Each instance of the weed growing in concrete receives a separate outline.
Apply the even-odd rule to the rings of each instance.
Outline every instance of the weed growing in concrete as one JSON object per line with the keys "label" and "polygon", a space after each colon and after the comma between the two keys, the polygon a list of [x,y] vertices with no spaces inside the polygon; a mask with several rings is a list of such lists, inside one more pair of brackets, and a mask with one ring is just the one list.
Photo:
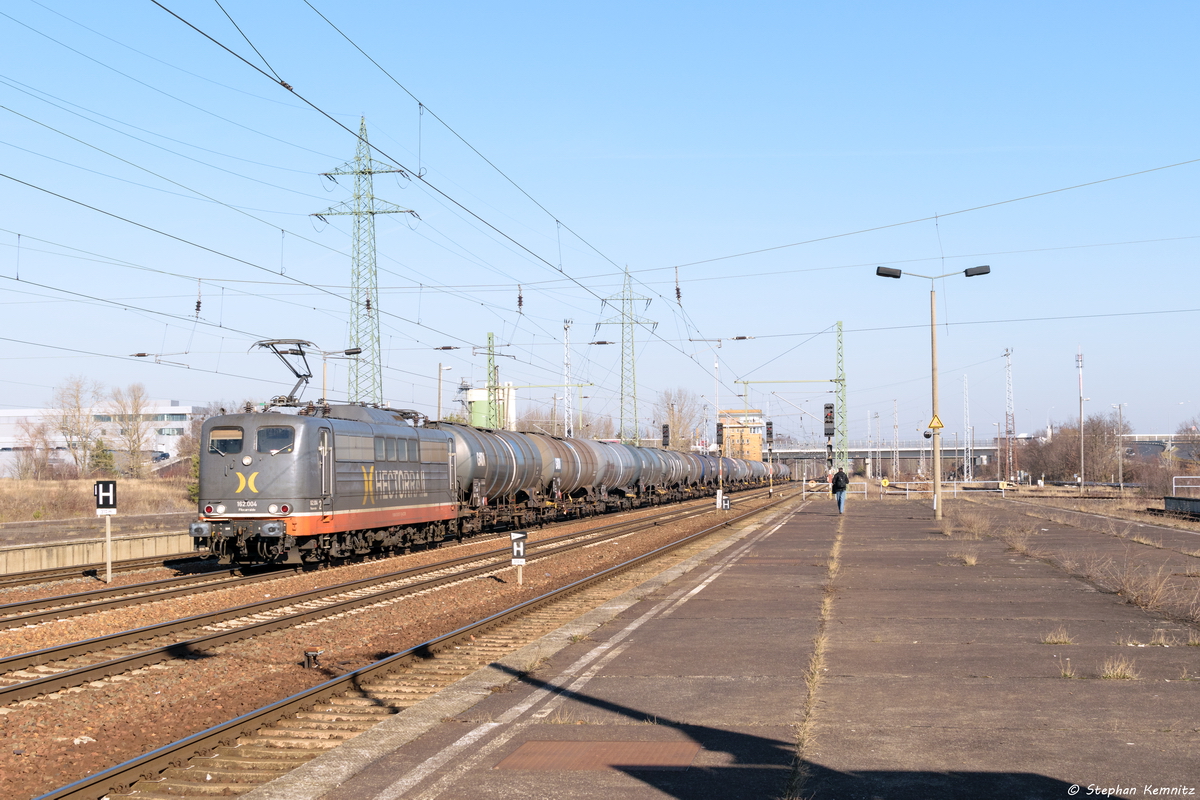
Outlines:
{"label": "weed growing in concrete", "polygon": [[1070,636],[1065,626],[1061,625],[1048,633],[1040,640],[1042,644],[1059,645],[1065,645],[1074,644],[1073,636]]}
{"label": "weed growing in concrete", "polygon": [[1170,637],[1165,629],[1156,629],[1152,638],[1149,644],[1153,646],[1158,646],[1169,647],[1178,643],[1171,635]]}
{"label": "weed growing in concrete", "polygon": [[1028,527],[1011,527],[1002,531],[999,535],[1000,540],[1006,544],[1009,550],[1027,556],[1034,556],[1031,546],[1031,542],[1036,534],[1036,529]]}
{"label": "weed growing in concrete", "polygon": [[1135,680],[1139,677],[1133,660],[1122,657],[1109,657],[1103,664],[1100,670],[1100,678],[1104,679],[1123,680]]}
{"label": "weed growing in concrete", "polygon": [[963,509],[956,513],[956,521],[962,539],[977,539],[991,534],[993,530],[993,524],[989,516],[981,510],[975,509]]}
{"label": "weed growing in concrete", "polygon": [[1068,679],[1076,677],[1076,674],[1071,664],[1069,657],[1060,662],[1060,677]]}
{"label": "weed growing in concrete", "polygon": [[978,562],[978,553],[974,551],[958,551],[960,552],[949,553],[950,557],[959,560],[966,566],[975,566]]}
{"label": "weed growing in concrete", "polygon": [[1136,534],[1129,537],[1129,540],[1136,543],[1154,547],[1158,549],[1162,549],[1162,544],[1161,540],[1155,540],[1151,539],[1147,536],[1140,534]]}
{"label": "weed growing in concrete", "polygon": [[1116,645],[1123,646],[1135,647],[1143,645],[1140,641],[1133,637],[1129,636],[1122,636],[1117,639]]}
{"label": "weed growing in concrete", "polygon": [[1132,565],[1127,561],[1118,569],[1111,570],[1109,578],[1119,594],[1130,603],[1149,610],[1158,610],[1172,597],[1170,584],[1171,572],[1164,567],[1159,567],[1156,571],[1152,572],[1140,565]]}

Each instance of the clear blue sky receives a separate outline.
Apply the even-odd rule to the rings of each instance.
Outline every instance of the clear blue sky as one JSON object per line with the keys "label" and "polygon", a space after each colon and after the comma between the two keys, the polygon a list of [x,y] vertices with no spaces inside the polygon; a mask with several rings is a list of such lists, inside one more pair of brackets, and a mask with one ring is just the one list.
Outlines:
{"label": "clear blue sky", "polygon": [[[1195,90],[1199,9],[1192,3],[835,4],[433,3],[221,0],[241,33],[214,1],[161,0],[172,12],[296,90],[294,95],[149,1],[122,3],[14,0],[0,9],[0,211],[0,405],[41,406],[68,376],[85,375],[115,386],[142,381],[155,397],[191,403],[271,397],[292,385],[274,357],[248,348],[257,338],[304,338],[330,349],[347,347],[350,222],[309,217],[348,198],[350,185],[318,177],[353,158],[358,117],[365,115],[373,145],[426,181],[377,177],[376,195],[419,212],[422,221],[382,216],[377,228],[387,401],[433,413],[438,361],[451,365],[447,384],[484,379],[484,355],[471,356],[490,330],[505,345],[501,379],[529,385],[561,382],[562,319],[572,317],[573,363],[590,411],[618,414],[619,348],[585,344],[619,337],[599,299],[617,294],[626,264],[657,328],[637,333],[642,423],[651,423],[656,392],[683,387],[712,398],[713,350],[689,339],[730,339],[720,347],[722,407],[740,405],[736,380],[779,381],[834,377],[834,323],[844,322],[851,436],[861,437],[872,414],[889,440],[895,401],[902,438],[914,438],[929,420],[929,281],[874,277],[880,263],[933,276],[989,263],[989,277],[938,281],[942,416],[948,437],[962,429],[964,375],[978,440],[1004,419],[1004,349],[1012,348],[1017,429],[1026,433],[1077,416],[1076,350],[1083,347],[1088,414],[1122,403],[1136,431],[1161,433],[1200,413],[1193,354],[1200,315],[1196,162],[1059,192],[1054,191],[1200,158]],[[769,408],[779,432],[807,435],[827,395],[821,386],[752,384],[750,405]],[[425,105],[428,113],[312,10],[316,7]],[[511,184],[429,113],[433,112],[511,179]],[[545,405],[556,389],[532,389],[521,397]],[[127,358],[133,352],[161,353],[165,365]],[[345,365],[333,364],[336,392],[344,391]]]}

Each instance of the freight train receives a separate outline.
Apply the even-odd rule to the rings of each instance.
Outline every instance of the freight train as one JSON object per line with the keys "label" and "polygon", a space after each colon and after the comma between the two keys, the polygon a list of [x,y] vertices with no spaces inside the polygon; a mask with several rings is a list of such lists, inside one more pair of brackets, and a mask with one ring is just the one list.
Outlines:
{"label": "freight train", "polygon": [[229,564],[314,564],[365,555],[403,551],[489,530],[535,526],[549,522],[714,495],[720,482],[726,490],[745,489],[788,477],[787,466],[540,434],[476,428],[456,423],[426,421],[418,413],[357,405],[321,404],[300,408],[296,414],[271,411],[226,414],[209,419],[203,424],[199,470],[199,519],[190,526],[195,543]]}

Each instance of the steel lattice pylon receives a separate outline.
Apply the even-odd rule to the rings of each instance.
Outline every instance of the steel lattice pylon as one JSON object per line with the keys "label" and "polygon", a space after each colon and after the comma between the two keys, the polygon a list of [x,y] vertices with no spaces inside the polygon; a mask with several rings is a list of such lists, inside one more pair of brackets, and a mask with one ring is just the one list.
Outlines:
{"label": "steel lattice pylon", "polygon": [[373,194],[373,175],[385,173],[407,173],[401,169],[376,162],[371,155],[364,118],[362,118],[355,158],[333,171],[321,174],[331,180],[340,175],[353,175],[355,179],[352,199],[313,216],[349,215],[354,217],[352,258],[350,348],[361,348],[361,354],[351,362],[348,392],[350,402],[381,405],[383,401],[382,374],[374,217],[378,214],[407,213],[417,217],[415,212],[378,199]]}
{"label": "steel lattice pylon", "polygon": [[637,398],[635,356],[635,329],[637,325],[647,325],[653,330],[657,323],[638,317],[634,312],[634,302],[644,302],[646,307],[651,302],[649,298],[633,294],[629,272],[626,266],[622,295],[604,299],[603,304],[620,302],[620,316],[600,322],[597,326],[605,324],[621,324],[622,361],[621,378],[621,407],[619,437],[624,444],[640,445],[640,440],[637,412]]}
{"label": "steel lattice pylon", "polygon": [[846,381],[843,352],[843,321],[837,321],[836,360],[836,389],[835,466],[849,471],[848,444],[848,411],[846,403]]}

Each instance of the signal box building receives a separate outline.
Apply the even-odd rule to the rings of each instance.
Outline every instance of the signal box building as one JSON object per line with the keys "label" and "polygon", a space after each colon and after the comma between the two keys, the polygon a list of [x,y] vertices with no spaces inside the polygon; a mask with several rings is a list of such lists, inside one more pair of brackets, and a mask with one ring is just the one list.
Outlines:
{"label": "signal box building", "polygon": [[723,435],[724,441],[723,452],[726,457],[762,462],[763,458],[765,423],[761,409],[734,409],[720,411],[720,420],[723,426]]}

